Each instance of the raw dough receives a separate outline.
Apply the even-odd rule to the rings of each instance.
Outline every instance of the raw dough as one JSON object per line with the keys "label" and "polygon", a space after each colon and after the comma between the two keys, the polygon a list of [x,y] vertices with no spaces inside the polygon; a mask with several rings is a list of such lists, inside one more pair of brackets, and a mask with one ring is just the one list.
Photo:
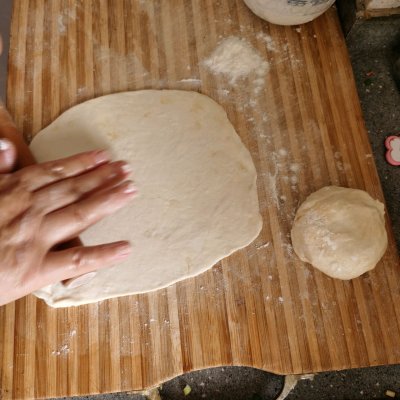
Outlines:
{"label": "raw dough", "polygon": [[315,267],[331,277],[346,280],[355,278],[374,268],[383,255],[387,247],[387,234],[385,229],[384,210],[384,205],[380,202],[371,198],[365,191],[340,187],[330,186],[321,189],[310,195],[302,204],[296,214],[294,223],[291,233],[293,248],[300,259],[311,264]]}
{"label": "raw dough", "polygon": [[129,206],[97,224],[81,235],[83,242],[89,245],[127,239],[133,244],[133,253],[129,260],[110,269],[102,270],[87,284],[73,289],[67,289],[60,283],[43,288],[35,293],[53,307],[63,307],[99,301],[104,299],[158,289],[205,271],[223,258],[253,241],[261,231],[262,221],[259,211],[256,183],[256,171],[251,157],[230,123],[223,108],[206,96],[193,92],[169,90],[146,90],[104,96],[79,105],[67,111],[34,138],[31,148],[38,161],[46,161],[97,148],[109,148],[115,158],[129,160],[139,194]]}

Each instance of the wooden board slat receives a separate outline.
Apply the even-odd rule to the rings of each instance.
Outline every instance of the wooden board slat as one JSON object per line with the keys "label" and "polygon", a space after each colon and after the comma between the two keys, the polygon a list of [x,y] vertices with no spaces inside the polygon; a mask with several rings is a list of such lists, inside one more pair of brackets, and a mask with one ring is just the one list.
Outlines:
{"label": "wooden board slat", "polygon": [[[240,0],[153,0],[14,0],[8,84],[8,106],[18,125],[28,139],[69,107],[94,97],[114,92],[152,88],[195,90],[208,95],[222,105],[252,156],[258,171],[258,193],[264,224],[261,234],[251,245],[223,260],[208,272],[153,293],[131,296],[70,309],[51,309],[32,295],[0,308],[0,399],[62,396],[148,388],[184,372],[217,365],[247,365],[278,373],[302,373],[400,362],[400,272],[394,240],[389,227],[389,249],[375,271],[352,281],[333,280],[299,261],[293,253],[289,235],[295,211],[308,194],[322,186],[333,184],[365,189],[375,198],[383,199],[381,189],[364,125],[347,51],[334,8],[312,23],[298,27],[282,27],[271,25],[254,16]],[[262,90],[255,94],[251,80],[245,78],[232,85],[226,77],[211,73],[203,63],[222,39],[231,36],[243,37],[270,65]],[[272,37],[273,46],[267,46],[265,35]]]}

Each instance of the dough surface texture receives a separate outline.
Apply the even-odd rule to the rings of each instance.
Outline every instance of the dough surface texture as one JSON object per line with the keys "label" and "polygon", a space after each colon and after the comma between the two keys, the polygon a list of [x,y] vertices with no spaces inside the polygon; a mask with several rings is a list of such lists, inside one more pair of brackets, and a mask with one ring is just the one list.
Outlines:
{"label": "dough surface texture", "polygon": [[327,186],[311,194],[301,205],[296,214],[291,233],[292,242],[294,250],[301,260],[312,264],[313,266],[331,277],[346,280],[355,278],[374,268],[383,255],[387,247],[387,235],[385,227],[384,206],[380,201],[374,199],[366,192],[361,190],[332,186]]}
{"label": "dough surface texture", "polygon": [[68,110],[35,137],[30,148],[39,162],[46,161],[97,148],[108,148],[114,158],[127,160],[131,165],[138,195],[126,208],[100,222],[80,236],[85,245],[91,245],[127,239],[133,244],[132,254],[128,260],[109,269],[99,271],[89,283],[76,288],[66,288],[60,283],[45,287],[34,293],[52,307],[76,306],[109,298],[155,290],[200,273],[210,268],[218,261],[252,242],[258,235],[263,224],[259,210],[256,181],[256,171],[250,154],[235,131],[222,107],[206,96],[193,92],[170,90],[145,90],[108,95],[85,102]]}

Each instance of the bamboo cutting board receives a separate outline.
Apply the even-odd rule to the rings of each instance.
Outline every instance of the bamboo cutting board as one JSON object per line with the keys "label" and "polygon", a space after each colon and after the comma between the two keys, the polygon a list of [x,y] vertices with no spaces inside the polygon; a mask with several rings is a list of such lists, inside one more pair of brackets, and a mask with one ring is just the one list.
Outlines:
{"label": "bamboo cutting board", "polygon": [[[299,261],[293,253],[289,236],[295,210],[308,194],[322,186],[333,184],[365,189],[374,197],[382,199],[381,189],[363,122],[349,59],[334,8],[312,23],[299,27],[281,27],[270,25],[254,16],[240,0],[131,0],[14,0],[8,86],[8,107],[28,139],[68,108],[87,99],[114,92],[147,88],[162,88],[196,90],[209,96],[222,105],[252,156],[258,171],[258,193],[264,224],[262,232],[253,244],[218,263],[213,269],[196,277],[149,294],[137,295],[70,309],[51,309],[31,295],[0,309],[0,399],[11,399],[61,396],[148,388],[183,372],[218,365],[246,365],[284,374],[339,369],[400,362],[400,272],[394,241],[391,231],[388,251],[374,272],[352,281],[333,280]],[[233,84],[227,77],[213,74],[203,63],[221,41],[230,36],[242,37],[270,64],[261,91],[253,91],[251,82],[245,78]]]}

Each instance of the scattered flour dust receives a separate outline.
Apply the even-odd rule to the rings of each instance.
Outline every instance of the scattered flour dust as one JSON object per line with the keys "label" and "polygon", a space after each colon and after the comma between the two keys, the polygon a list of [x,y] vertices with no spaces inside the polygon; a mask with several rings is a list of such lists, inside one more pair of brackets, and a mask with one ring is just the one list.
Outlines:
{"label": "scattered flour dust", "polygon": [[245,78],[253,74],[257,77],[254,81],[258,86],[264,86],[264,78],[269,67],[269,63],[263,59],[259,53],[245,40],[235,36],[231,36],[223,40],[216,48],[209,57],[209,58],[204,61],[204,65],[211,71],[216,74],[222,74],[228,77],[231,84],[235,84],[240,79]]}
{"label": "scattered flour dust", "polygon": [[59,33],[61,34],[65,34],[66,30],[66,27],[63,20],[63,15],[59,15],[57,19],[57,24]]}
{"label": "scattered flour dust", "polygon": [[[57,17],[57,23],[58,33],[63,36],[66,34],[68,25],[72,22],[73,22],[77,19],[75,10],[67,8],[68,9],[63,10]],[[79,5],[76,6],[79,7]]]}
{"label": "scattered flour dust", "polygon": [[286,157],[288,153],[288,151],[284,148],[280,148],[278,151],[279,156],[284,157]]}
{"label": "scattered flour dust", "polygon": [[288,150],[285,148],[281,148],[271,153],[271,158],[273,162],[273,166],[274,168],[273,172],[269,172],[267,176],[269,188],[269,196],[270,200],[271,200],[279,210],[282,202],[283,203],[287,200],[285,196],[278,193],[278,180],[280,179],[286,184],[290,184],[293,191],[297,189],[298,180],[298,176],[302,169],[301,163],[289,163],[287,157],[288,159]]}
{"label": "scattered flour dust", "polygon": [[52,351],[52,355],[58,356],[63,355],[63,356],[67,355],[70,351],[69,345],[65,344],[61,346],[56,350]]}
{"label": "scattered flour dust", "polygon": [[270,191],[269,194],[270,198],[278,209],[280,208],[279,200],[278,196],[277,181],[276,183],[277,176],[277,172],[276,170],[274,174],[270,173],[268,175],[269,187]]}
{"label": "scattered flour dust", "polygon": [[188,78],[186,79],[182,79],[177,82],[183,83],[186,83],[201,84],[201,80],[197,78]]}
{"label": "scattered flour dust", "polygon": [[263,32],[258,32],[256,36],[256,39],[263,41],[266,45],[267,50],[268,50],[272,52],[278,52],[278,50],[274,41],[271,36]]}
{"label": "scattered flour dust", "polygon": [[70,352],[70,339],[77,335],[77,329],[73,329],[69,332],[61,335],[64,337],[63,343],[57,348],[58,349],[52,351],[51,354],[55,356],[67,356]]}

